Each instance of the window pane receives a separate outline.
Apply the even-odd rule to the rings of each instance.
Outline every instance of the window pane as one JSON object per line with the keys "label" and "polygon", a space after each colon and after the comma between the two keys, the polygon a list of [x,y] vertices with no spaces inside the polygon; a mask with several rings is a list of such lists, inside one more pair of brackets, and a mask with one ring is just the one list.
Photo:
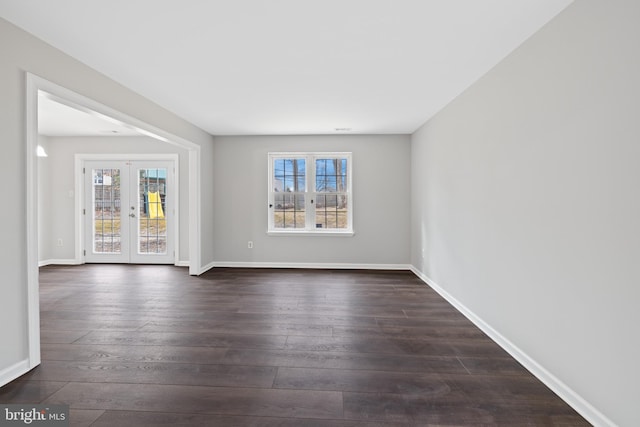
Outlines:
{"label": "window pane", "polygon": [[332,194],[320,193],[316,195],[315,214],[315,228],[320,229],[346,229],[348,226],[348,214],[347,195],[343,193],[339,194]]}
{"label": "window pane", "polygon": [[[346,231],[351,229],[351,214],[349,210],[348,175],[350,171],[350,153],[270,153],[272,174],[270,178],[270,200],[272,204],[269,209],[271,230],[296,229],[304,229],[309,231],[336,230]],[[309,173],[307,174],[307,161],[312,162]]]}
{"label": "window pane", "polygon": [[316,166],[315,189],[316,192],[344,192],[347,187],[347,160],[338,158],[330,159],[323,158],[321,159],[316,159]]}
{"label": "window pane", "polygon": [[305,178],[306,170],[305,159],[298,159],[294,158],[288,159],[279,158],[274,160],[273,169],[274,173],[272,185],[273,186],[272,191],[277,192],[292,192],[305,191]]}
{"label": "window pane", "polygon": [[305,206],[305,198],[304,194],[288,192],[273,192],[273,198],[274,202],[273,209],[273,220],[274,228],[305,228],[305,219],[306,215]]}

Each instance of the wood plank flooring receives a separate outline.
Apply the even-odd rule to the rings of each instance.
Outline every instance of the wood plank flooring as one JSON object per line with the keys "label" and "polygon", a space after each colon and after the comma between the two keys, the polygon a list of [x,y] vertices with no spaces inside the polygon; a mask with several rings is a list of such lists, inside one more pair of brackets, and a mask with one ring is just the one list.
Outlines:
{"label": "wood plank flooring", "polygon": [[447,425],[466,426],[490,425],[519,426],[582,426],[588,423],[411,272],[262,269],[215,269],[199,277],[189,277],[186,269],[166,266],[89,265],[73,267],[44,267],[40,273],[41,288],[42,366],[0,389],[1,403],[46,403],[71,405],[71,425],[112,426],[287,426],[350,427]]}

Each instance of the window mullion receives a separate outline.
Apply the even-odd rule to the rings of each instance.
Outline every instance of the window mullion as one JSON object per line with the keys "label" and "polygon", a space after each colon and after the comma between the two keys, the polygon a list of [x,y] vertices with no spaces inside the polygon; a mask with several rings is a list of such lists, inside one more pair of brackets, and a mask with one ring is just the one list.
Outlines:
{"label": "window mullion", "polygon": [[307,173],[305,181],[305,191],[307,195],[306,200],[306,231],[312,231],[315,229],[315,206],[316,202],[315,183],[315,175],[316,171],[315,166],[315,157],[311,155],[306,156],[307,169]]}

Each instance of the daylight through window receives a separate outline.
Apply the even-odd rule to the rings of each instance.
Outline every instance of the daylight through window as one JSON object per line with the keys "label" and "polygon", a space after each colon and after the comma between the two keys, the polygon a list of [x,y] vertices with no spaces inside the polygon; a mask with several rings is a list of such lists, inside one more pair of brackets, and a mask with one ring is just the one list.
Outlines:
{"label": "daylight through window", "polygon": [[351,153],[269,153],[269,232],[328,233],[352,233],[351,180]]}

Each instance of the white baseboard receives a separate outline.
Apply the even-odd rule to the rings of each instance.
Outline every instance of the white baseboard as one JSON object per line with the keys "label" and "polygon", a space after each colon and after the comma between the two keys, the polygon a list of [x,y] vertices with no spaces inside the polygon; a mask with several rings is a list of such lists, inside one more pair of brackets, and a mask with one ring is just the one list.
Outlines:
{"label": "white baseboard", "polygon": [[[81,265],[82,263],[74,259],[51,259],[47,260],[42,260],[38,262],[39,267],[51,265]],[[190,264],[188,260],[177,261],[174,265],[180,267],[189,267]]]}
{"label": "white baseboard", "polygon": [[588,421],[595,426],[601,426],[616,427],[613,422],[560,380],[509,340],[498,332],[481,318],[414,266],[410,270],[452,305],[515,359]]}
{"label": "white baseboard", "polygon": [[0,387],[7,384],[17,378],[29,371],[29,362],[27,358],[11,366],[0,371]]}
{"label": "white baseboard", "polygon": [[209,268],[216,267],[251,268],[280,268],[303,269],[356,269],[361,270],[365,269],[372,270],[411,270],[410,264],[379,264],[357,263],[312,263],[270,262],[239,262],[223,261],[221,262],[213,262]]}
{"label": "white baseboard", "polygon": [[203,274],[216,266],[216,262],[212,262],[202,267],[201,268],[198,274],[199,275]]}
{"label": "white baseboard", "polygon": [[45,260],[39,261],[38,266],[41,267],[51,265],[80,265],[80,263],[75,259],[48,259],[50,260]]}
{"label": "white baseboard", "polygon": [[[408,264],[383,264],[361,263],[307,263],[275,262],[245,262],[223,261],[214,261],[202,267],[198,274],[202,274],[215,267],[250,268],[281,268],[304,269],[356,269],[361,270],[365,269],[374,270],[410,270],[413,268]],[[39,261],[39,267],[51,265],[80,265],[75,259],[52,259]],[[180,267],[190,267],[189,260],[186,261],[177,261],[174,265]]]}

